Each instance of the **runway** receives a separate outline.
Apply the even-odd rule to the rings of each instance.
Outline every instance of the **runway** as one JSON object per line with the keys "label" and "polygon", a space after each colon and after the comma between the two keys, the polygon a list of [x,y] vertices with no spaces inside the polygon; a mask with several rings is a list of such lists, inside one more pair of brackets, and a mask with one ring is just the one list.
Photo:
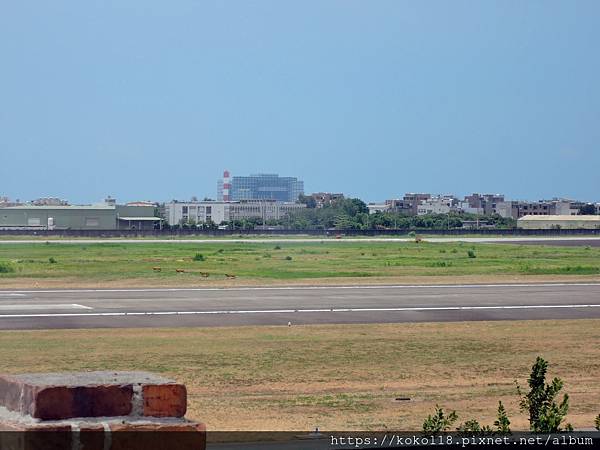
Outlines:
{"label": "runway", "polygon": [[[289,238],[285,237],[257,238],[186,238],[165,239],[145,238],[105,238],[89,239],[85,238],[75,239],[65,238],[44,240],[40,238],[32,239],[0,239],[0,245],[29,244],[79,244],[83,245],[96,244],[216,244],[230,244],[249,243],[262,244],[283,243],[292,244],[329,242],[334,243],[367,243],[414,242],[414,238],[406,237],[343,237],[339,238],[325,237],[317,238],[311,237]],[[552,236],[548,237],[520,236],[490,237],[467,237],[455,236],[453,237],[424,237],[424,241],[434,243],[450,243],[454,242],[477,243],[499,243],[537,245],[593,246],[600,246],[600,236]]]}
{"label": "runway", "polygon": [[348,323],[442,322],[451,321],[569,319],[588,318],[600,318],[600,283],[548,283],[544,284],[504,284],[425,286],[338,286],[238,288],[155,289],[20,290],[0,291],[0,330],[29,329],[219,326],[310,324]]}

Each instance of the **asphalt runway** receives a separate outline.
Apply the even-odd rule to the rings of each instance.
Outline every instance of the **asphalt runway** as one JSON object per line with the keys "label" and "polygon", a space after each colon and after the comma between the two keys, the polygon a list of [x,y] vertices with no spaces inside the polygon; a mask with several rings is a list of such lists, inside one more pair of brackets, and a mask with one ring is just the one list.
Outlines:
{"label": "asphalt runway", "polygon": [[[367,243],[372,242],[414,242],[414,238],[404,237],[343,237],[339,238],[325,237],[318,238],[310,237],[291,238],[283,237],[261,238],[249,237],[251,238],[187,238],[165,239],[143,238],[132,239],[121,238],[75,239],[64,238],[44,240],[39,238],[35,239],[0,239],[0,245],[27,244],[45,244],[49,242],[53,244],[103,244],[107,243],[136,244],[158,243],[162,244],[209,243],[284,243],[357,242]],[[534,237],[530,236],[480,237],[466,237],[456,236],[454,237],[424,237],[425,242],[439,243],[464,242],[469,243],[499,243],[537,245],[596,246],[600,246],[600,236],[564,236]]]}
{"label": "asphalt runway", "polygon": [[0,290],[0,329],[118,328],[133,327],[174,327],[264,325],[351,323],[373,323],[559,319],[600,318],[600,283],[549,283],[545,284],[509,284],[422,286],[370,286],[235,288],[162,289],[52,290]]}

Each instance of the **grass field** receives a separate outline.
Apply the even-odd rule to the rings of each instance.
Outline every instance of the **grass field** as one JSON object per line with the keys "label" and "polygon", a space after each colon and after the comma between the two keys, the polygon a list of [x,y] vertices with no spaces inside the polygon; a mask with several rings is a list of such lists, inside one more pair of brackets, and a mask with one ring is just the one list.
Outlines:
{"label": "grass field", "polygon": [[[600,320],[565,320],[420,324],[343,325],[275,327],[21,331],[0,332],[0,372],[21,372],[95,370],[145,370],[173,377],[187,385],[189,392],[189,416],[206,422],[211,430],[307,430],[318,426],[324,429],[418,429],[435,404],[457,410],[462,421],[475,418],[488,425],[494,421],[498,399],[506,404],[514,429],[527,429],[526,416],[518,411],[514,380],[524,385],[536,356],[540,355],[550,361],[549,377],[560,376],[565,382],[565,390],[572,397],[568,419],[576,427],[590,427],[600,410]],[[396,401],[396,397],[409,397],[410,401]]]}
{"label": "grass field", "polygon": [[[128,244],[124,243],[82,244],[7,244],[0,246],[0,287],[58,285],[62,284],[161,285],[200,285],[214,283],[288,283],[303,280],[326,280],[339,283],[345,280],[376,280],[380,282],[421,277],[441,280],[467,276],[482,277],[509,276],[598,277],[600,273],[600,248],[580,247],[556,247],[497,244],[386,242],[330,242],[314,243],[162,243]],[[226,277],[226,274],[235,275],[235,281]]]}

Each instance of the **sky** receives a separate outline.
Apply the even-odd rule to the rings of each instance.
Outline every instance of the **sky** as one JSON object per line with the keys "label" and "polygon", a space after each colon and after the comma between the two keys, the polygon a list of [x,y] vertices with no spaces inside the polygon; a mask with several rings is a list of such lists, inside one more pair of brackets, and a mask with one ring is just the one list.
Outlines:
{"label": "sky", "polygon": [[600,202],[600,2],[593,0],[412,1],[404,0],[201,0],[41,0],[0,1],[0,195],[27,200],[52,195],[78,203],[96,202],[110,195],[121,201],[187,199],[216,195],[216,181],[226,168],[233,174],[272,173],[304,179],[306,192],[340,192],[370,201],[401,197],[406,192],[454,193],[499,192],[510,198],[535,200],[557,196]]}

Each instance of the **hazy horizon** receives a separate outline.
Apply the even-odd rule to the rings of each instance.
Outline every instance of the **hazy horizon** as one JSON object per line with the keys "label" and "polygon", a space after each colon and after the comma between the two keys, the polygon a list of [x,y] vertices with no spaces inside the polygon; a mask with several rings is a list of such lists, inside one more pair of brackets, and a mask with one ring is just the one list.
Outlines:
{"label": "hazy horizon", "polygon": [[461,197],[472,192],[505,194],[508,199],[536,200],[558,197],[600,202],[600,60],[595,56],[600,38],[600,3],[594,1],[456,2],[414,2],[345,0],[288,2],[270,0],[229,2],[185,0],[166,3],[152,0],[31,2],[27,0],[0,5],[0,52],[3,56],[0,82],[0,195],[27,200],[45,196],[63,197],[73,203],[92,203],[110,195],[122,201],[216,198],[216,182],[226,168],[234,175],[267,172],[303,179],[306,193],[321,191],[339,192],[371,202],[400,197],[406,192],[452,193]]}

